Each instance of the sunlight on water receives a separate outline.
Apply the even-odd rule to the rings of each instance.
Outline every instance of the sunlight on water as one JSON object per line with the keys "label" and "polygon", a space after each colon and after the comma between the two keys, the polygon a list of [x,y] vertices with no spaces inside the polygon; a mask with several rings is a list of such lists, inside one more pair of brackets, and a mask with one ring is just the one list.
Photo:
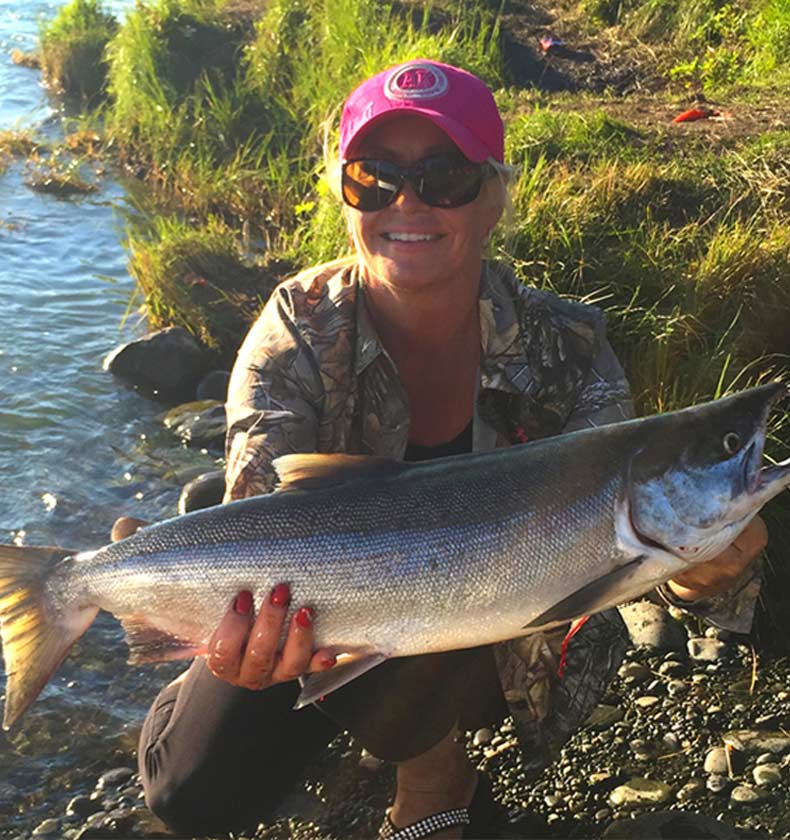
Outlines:
{"label": "sunlight on water", "polygon": [[[113,520],[123,514],[155,519],[174,514],[181,478],[208,460],[178,447],[161,425],[162,408],[142,398],[101,371],[101,360],[115,345],[133,336],[132,328],[119,328],[131,288],[114,205],[124,200],[121,186],[104,179],[96,195],[67,201],[31,192],[24,184],[24,165],[18,162],[0,174],[0,476],[0,542],[55,544],[77,549],[96,547],[107,541]],[[78,644],[19,726],[0,737],[0,838],[28,833],[43,817],[60,814],[69,798],[91,785],[102,771],[130,760],[143,714],[158,688],[182,668],[183,663],[137,670],[126,665],[126,649],[117,621],[103,614]],[[58,5],[20,0],[0,0],[0,130],[30,126],[54,137],[58,130],[58,110],[48,102],[37,72],[12,64],[11,51],[34,49],[40,16],[52,16]],[[132,3],[104,3],[116,16]],[[6,682],[0,672],[0,695]]]}

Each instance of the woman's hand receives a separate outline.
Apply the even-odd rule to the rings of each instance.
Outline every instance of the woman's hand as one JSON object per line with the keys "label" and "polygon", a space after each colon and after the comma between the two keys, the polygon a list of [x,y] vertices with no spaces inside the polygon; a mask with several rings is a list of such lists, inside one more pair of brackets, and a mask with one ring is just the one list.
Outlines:
{"label": "woman's hand", "polygon": [[234,600],[209,641],[207,659],[208,668],[216,677],[234,685],[255,690],[263,689],[273,684],[294,679],[305,673],[327,670],[335,665],[336,659],[332,651],[326,648],[314,650],[313,623],[316,615],[311,607],[301,607],[291,618],[284,644],[278,652],[282,632],[290,602],[290,592],[287,584],[281,583],[273,588],[255,616],[252,593],[241,591]]}
{"label": "woman's hand", "polygon": [[768,536],[765,524],[761,517],[756,516],[731,545],[715,558],[692,568],[671,580],[667,584],[674,595],[683,600],[691,602],[716,595],[730,588],[739,579],[746,569],[759,555],[766,546]]}

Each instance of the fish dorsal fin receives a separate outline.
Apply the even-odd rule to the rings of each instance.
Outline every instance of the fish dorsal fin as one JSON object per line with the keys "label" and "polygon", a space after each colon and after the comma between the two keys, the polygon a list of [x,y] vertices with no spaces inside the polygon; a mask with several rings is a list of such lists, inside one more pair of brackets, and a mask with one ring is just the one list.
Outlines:
{"label": "fish dorsal fin", "polygon": [[377,456],[336,454],[297,453],[282,456],[274,460],[273,465],[279,477],[278,492],[294,490],[318,490],[352,481],[378,479],[399,474],[409,468],[404,463]]}

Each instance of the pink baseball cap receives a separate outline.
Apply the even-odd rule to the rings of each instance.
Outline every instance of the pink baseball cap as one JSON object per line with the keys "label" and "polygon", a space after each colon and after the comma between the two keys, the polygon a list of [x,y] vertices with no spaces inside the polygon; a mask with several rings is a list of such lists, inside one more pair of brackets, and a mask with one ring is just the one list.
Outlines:
{"label": "pink baseball cap", "polygon": [[504,162],[504,132],[502,120],[490,90],[479,78],[465,70],[426,59],[416,59],[386,70],[366,80],[351,93],[345,103],[341,119],[339,149],[341,160],[345,160],[350,146],[375,125],[398,114],[417,114],[427,118],[447,134],[469,160],[480,163],[491,157],[500,162]]}

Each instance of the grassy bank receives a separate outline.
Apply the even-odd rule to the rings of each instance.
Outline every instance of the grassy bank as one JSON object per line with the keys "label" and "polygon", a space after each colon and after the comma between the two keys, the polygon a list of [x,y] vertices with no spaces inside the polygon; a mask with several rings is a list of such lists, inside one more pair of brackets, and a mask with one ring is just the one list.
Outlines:
{"label": "grassy bank", "polygon": [[[493,244],[491,253],[514,262],[527,282],[601,305],[607,312],[614,345],[623,360],[641,413],[670,410],[774,376],[786,377],[790,350],[790,113],[783,110],[790,84],[790,3],[784,0],[723,3],[716,0],[582,0],[536,17],[481,0],[426,5],[418,2],[387,4],[365,0],[273,0],[264,7],[235,0],[164,0],[135,6],[117,32],[97,3],[74,0],[42,34],[42,63],[79,40],[105,45],[105,101],[89,118],[101,130],[105,151],[148,186],[152,224],[129,235],[130,266],[152,325],[182,323],[227,362],[272,285],[285,271],[339,255],[347,248],[337,200],[328,188],[322,151],[325,138],[334,139],[340,102],[356,83],[376,70],[411,57],[426,56],[460,64],[481,75],[495,90],[506,121],[508,160],[519,168],[513,187],[514,213]],[[784,525],[790,508],[783,500],[771,507],[773,578],[790,590],[790,542]],[[671,117],[703,98],[720,119],[674,125]],[[790,425],[783,421],[775,430],[770,452],[778,458],[790,455]],[[540,53],[539,34],[561,35],[566,53]],[[774,612],[787,614],[790,598],[779,594]],[[513,80],[535,77],[533,86],[518,87]]]}

